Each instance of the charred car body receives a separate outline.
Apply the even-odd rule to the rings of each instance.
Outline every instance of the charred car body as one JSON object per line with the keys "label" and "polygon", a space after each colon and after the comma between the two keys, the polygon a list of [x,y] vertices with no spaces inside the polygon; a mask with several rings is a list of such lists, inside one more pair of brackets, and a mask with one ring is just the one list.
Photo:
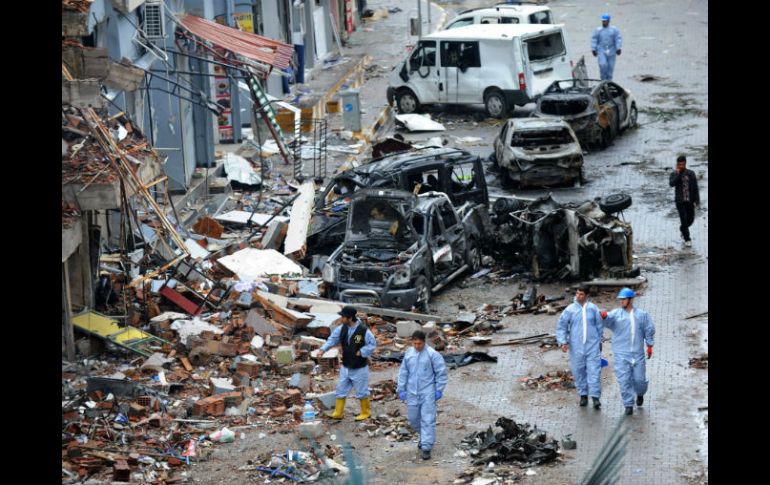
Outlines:
{"label": "charred car body", "polygon": [[639,275],[639,269],[633,267],[633,238],[631,225],[610,214],[631,206],[631,197],[619,193],[597,201],[589,201],[579,204],[561,204],[548,195],[532,201],[508,198],[498,199],[493,206],[492,227],[487,235],[486,250],[499,261],[505,261],[526,271],[531,271],[535,278],[541,280],[564,279],[619,278],[635,277]]}
{"label": "charred car body", "polygon": [[565,121],[558,119],[512,118],[505,123],[494,143],[494,158],[501,171],[502,181],[507,182],[512,181],[521,186],[550,186],[582,180],[583,156],[580,144],[574,132]]}
{"label": "charred car body", "polygon": [[623,130],[636,126],[638,113],[635,99],[630,93],[612,81],[581,79],[555,81],[549,86],[537,103],[536,109],[532,113],[532,117],[558,117],[568,122],[584,146],[596,145],[606,148]]}
{"label": "charred car body", "polygon": [[317,197],[307,240],[310,254],[329,254],[341,244],[345,237],[345,222],[351,197],[361,189],[370,188],[399,189],[419,194],[433,191],[442,192],[448,195],[452,203],[459,206],[465,203],[488,204],[488,192],[481,159],[465,151],[452,148],[443,147],[419,149],[390,155],[337,175]]}
{"label": "charred car body", "polygon": [[355,194],[350,203],[344,242],[332,253],[323,269],[323,278],[327,287],[327,296],[345,301],[363,303],[379,303],[383,306],[407,309],[425,307],[433,292],[437,291],[465,271],[478,269],[481,261],[480,247],[483,228],[488,224],[486,207],[468,202],[456,211],[447,194],[432,192],[417,196],[407,191],[387,189],[364,189]]}

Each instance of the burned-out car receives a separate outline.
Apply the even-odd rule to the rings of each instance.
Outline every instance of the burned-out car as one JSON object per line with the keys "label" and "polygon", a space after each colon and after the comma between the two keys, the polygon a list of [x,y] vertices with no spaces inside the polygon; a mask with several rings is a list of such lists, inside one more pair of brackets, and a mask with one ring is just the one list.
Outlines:
{"label": "burned-out car", "polygon": [[468,203],[456,210],[446,193],[431,192],[418,196],[406,191],[386,189],[364,189],[355,194],[350,204],[344,242],[329,258],[322,272],[329,297],[355,303],[378,303],[383,306],[407,309],[424,308],[432,294],[467,270],[477,271],[481,260],[480,246],[487,215],[486,206]]}
{"label": "burned-out car", "polygon": [[610,81],[583,79],[557,80],[549,86],[538,100],[536,108],[532,113],[532,117],[558,117],[568,122],[584,146],[596,145],[606,148],[622,131],[636,126],[638,113],[635,99],[629,91]]}
{"label": "burned-out car", "polygon": [[577,204],[557,202],[549,195],[530,201],[513,198],[503,198],[496,200],[493,206],[492,227],[487,234],[485,249],[497,260],[520,268],[524,272],[530,272],[537,280],[569,279],[618,278],[637,277],[640,269],[633,267],[633,234],[631,225],[611,214],[618,212],[631,205],[631,198],[624,194],[615,194],[602,199]]}
{"label": "burned-out car", "polygon": [[361,189],[370,188],[382,188],[399,189],[420,194],[432,191],[442,192],[448,195],[453,204],[460,205],[469,202],[488,205],[488,192],[481,158],[463,150],[446,147],[432,147],[391,154],[339,174],[317,195],[313,215],[311,219],[307,243],[310,254],[329,254],[341,244],[345,236],[345,222],[351,197]]}
{"label": "burned-out car", "polygon": [[574,132],[565,121],[558,119],[512,118],[505,123],[494,143],[494,157],[503,182],[516,182],[520,187],[531,186],[549,186],[582,181],[583,165],[583,153],[579,142]]}

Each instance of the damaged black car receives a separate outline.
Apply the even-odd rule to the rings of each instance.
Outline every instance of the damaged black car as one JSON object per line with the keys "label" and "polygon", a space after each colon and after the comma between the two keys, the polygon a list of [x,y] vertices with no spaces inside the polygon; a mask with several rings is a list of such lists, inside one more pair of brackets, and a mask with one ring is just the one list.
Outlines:
{"label": "damaged black car", "polygon": [[309,254],[329,254],[341,244],[345,237],[345,224],[348,207],[352,196],[363,188],[382,188],[399,189],[419,194],[436,191],[445,193],[456,206],[469,202],[488,205],[488,191],[481,159],[463,150],[444,147],[439,148],[431,147],[392,154],[339,174],[321,191],[316,200],[307,240]]}
{"label": "damaged black car", "polygon": [[633,232],[630,224],[612,214],[619,212],[631,205],[630,195],[616,194],[606,198],[577,204],[557,202],[549,195],[532,200],[513,198],[500,198],[493,204],[492,227],[487,234],[485,250],[497,260],[532,273],[533,277],[540,280],[611,278],[629,278],[639,276],[639,268],[633,266]]}
{"label": "damaged black car", "polygon": [[477,271],[481,263],[480,243],[487,213],[483,205],[468,203],[456,210],[445,193],[431,192],[418,196],[406,191],[386,189],[365,189],[356,193],[351,200],[343,244],[332,253],[322,271],[328,297],[354,303],[366,303],[404,309],[424,308],[434,293],[467,270]]}

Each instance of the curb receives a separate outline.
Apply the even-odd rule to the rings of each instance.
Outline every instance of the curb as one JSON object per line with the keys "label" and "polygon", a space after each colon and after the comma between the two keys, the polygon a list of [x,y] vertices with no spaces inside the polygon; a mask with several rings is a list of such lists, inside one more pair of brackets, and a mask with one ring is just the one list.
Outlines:
{"label": "curb", "polygon": [[[367,144],[371,144],[373,138],[377,135],[377,131],[390,120],[392,113],[392,106],[389,105],[384,107],[380,114],[372,125],[358,133],[354,133],[354,138],[365,140]],[[440,20],[436,25],[436,28],[430,33],[434,33],[444,27],[448,19],[447,20],[448,15],[446,9],[434,2],[429,2],[429,4],[433,5],[442,12]]]}
{"label": "curb", "polygon": [[353,75],[358,74],[357,78],[352,84],[353,89],[363,83],[363,70],[365,66],[371,62],[372,58],[368,55],[364,55],[364,57],[340,77],[336,84],[329,89],[319,100],[313,107],[313,117],[318,119],[323,118],[326,113],[326,104],[340,89],[349,79]]}

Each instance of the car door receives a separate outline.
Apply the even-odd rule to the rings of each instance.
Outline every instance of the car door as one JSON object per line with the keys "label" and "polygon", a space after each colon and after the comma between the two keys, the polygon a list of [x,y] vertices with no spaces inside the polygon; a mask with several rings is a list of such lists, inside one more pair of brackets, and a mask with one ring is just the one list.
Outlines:
{"label": "car door", "polygon": [[447,238],[445,232],[440,216],[435,206],[430,209],[427,222],[428,228],[428,243],[432,257],[433,270],[432,274],[431,287],[439,281],[450,274],[453,258],[452,251],[452,247]]}
{"label": "car door", "polygon": [[494,142],[494,148],[496,160],[498,165],[501,166],[501,163],[505,154],[505,149],[508,145],[508,137],[510,121],[506,121],[503,126],[499,135]]}
{"label": "car door", "polygon": [[597,122],[602,128],[610,130],[610,134],[614,137],[618,131],[618,113],[614,102],[610,96],[606,88],[606,84],[599,85],[594,92],[594,98],[597,103]]}
{"label": "car door", "polygon": [[476,164],[475,160],[469,160],[447,166],[449,185],[447,193],[455,205],[459,206],[468,201],[482,203],[483,195],[483,187],[479,182],[480,178],[477,172]]}
{"label": "car door", "polygon": [[436,41],[428,40],[420,41],[420,42],[407,61],[407,66],[409,77],[409,84],[415,92],[420,103],[435,103],[439,101],[438,83],[436,61]]}
{"label": "car door", "polygon": [[561,28],[549,30],[543,33],[529,36],[524,39],[533,75],[532,96],[540,96],[555,80],[570,79],[572,69],[567,58],[566,36]]}
{"label": "car door", "polygon": [[628,105],[626,97],[627,97],[625,90],[616,84],[611,82],[606,84],[610,97],[614,102],[616,106],[618,114],[618,125],[621,127],[627,124],[628,111],[627,107]]}
{"label": "car door", "polygon": [[439,102],[455,104],[479,103],[483,102],[479,88],[480,67],[481,67],[478,41],[440,41],[440,56],[441,66],[439,78]]}
{"label": "car door", "polygon": [[443,225],[446,242],[450,245],[452,253],[450,265],[450,271],[455,271],[461,267],[465,262],[466,242],[465,234],[463,226],[450,202],[444,198],[437,205],[437,209]]}

